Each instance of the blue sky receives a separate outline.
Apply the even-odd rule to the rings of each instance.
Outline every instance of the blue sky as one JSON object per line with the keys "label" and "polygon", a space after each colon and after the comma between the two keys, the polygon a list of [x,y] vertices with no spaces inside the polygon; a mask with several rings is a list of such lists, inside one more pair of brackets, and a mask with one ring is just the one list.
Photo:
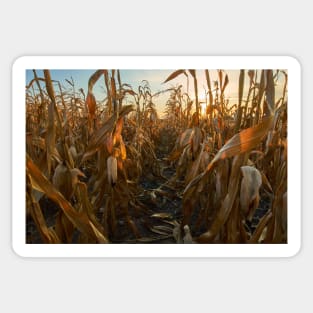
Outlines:
{"label": "blue sky", "polygon": [[[176,70],[120,70],[121,79],[122,83],[126,83],[131,85],[136,92],[143,80],[148,80],[152,93],[155,93],[173,86],[183,85],[184,91],[187,91],[187,81],[185,76],[181,75],[166,84],[162,84],[171,73]],[[74,81],[76,90],[82,88],[87,95],[88,87],[88,80],[95,70],[69,70],[64,69],[60,70],[50,70],[52,80],[60,81],[61,85],[70,90],[71,86],[67,83],[65,79],[71,80],[71,76]],[[226,89],[225,96],[230,99],[230,103],[237,103],[237,99],[239,75],[239,70],[225,70],[229,77],[229,84]],[[205,98],[206,83],[204,72],[204,70],[197,70],[198,84],[198,91],[199,99],[201,100]],[[97,100],[102,101],[106,96],[104,80],[101,76],[100,78],[94,87],[94,93]],[[153,99],[160,113],[164,111],[166,102],[169,96],[169,93],[165,93]],[[193,82],[190,75],[189,82],[189,94],[192,99],[194,96]],[[210,70],[210,74],[212,89],[213,87],[213,80],[217,80],[217,70]],[[33,73],[32,70],[26,70],[26,83],[28,84],[33,77]],[[283,81],[284,83],[282,75],[278,82],[279,83],[278,90],[282,91]],[[246,73],[245,82],[245,90],[248,90],[249,79]],[[43,77],[43,70],[36,70],[39,77]]]}

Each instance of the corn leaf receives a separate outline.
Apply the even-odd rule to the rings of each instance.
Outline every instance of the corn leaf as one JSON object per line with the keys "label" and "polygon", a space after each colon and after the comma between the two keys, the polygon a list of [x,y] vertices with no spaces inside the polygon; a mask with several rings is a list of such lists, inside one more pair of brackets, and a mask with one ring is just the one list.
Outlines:
{"label": "corn leaf", "polygon": [[59,205],[63,212],[66,216],[72,223],[78,229],[88,237],[94,240],[99,243],[108,243],[108,240],[101,233],[97,228],[90,220],[85,212],[77,212],[72,206],[64,197],[60,192],[58,192],[51,182],[47,179],[33,162],[27,154],[26,167],[29,174],[34,182],[39,185],[46,195],[46,196]]}
{"label": "corn leaf", "polygon": [[172,80],[178,76],[182,74],[183,74],[187,75],[186,74],[185,70],[178,70],[174,72],[168,76],[168,78],[162,83],[166,83]]}
{"label": "corn leaf", "polygon": [[[108,133],[112,133],[116,122],[116,116],[112,115],[104,124],[102,127],[93,134],[90,140],[87,148],[83,156],[81,163],[85,161],[93,155],[103,147],[103,145],[107,143],[111,139],[107,139],[107,137]],[[126,115],[130,112],[134,110],[132,105],[127,105],[122,108],[119,114],[119,117],[117,121],[119,121]]]}
{"label": "corn leaf", "polygon": [[185,189],[184,193],[195,184],[197,184],[212,168],[215,163],[219,160],[232,157],[243,153],[248,152],[257,146],[265,136],[272,125],[273,119],[272,115],[271,117],[266,118],[259,124],[253,127],[246,129],[235,135],[220,149],[213,159],[209,164],[204,172],[190,182]]}

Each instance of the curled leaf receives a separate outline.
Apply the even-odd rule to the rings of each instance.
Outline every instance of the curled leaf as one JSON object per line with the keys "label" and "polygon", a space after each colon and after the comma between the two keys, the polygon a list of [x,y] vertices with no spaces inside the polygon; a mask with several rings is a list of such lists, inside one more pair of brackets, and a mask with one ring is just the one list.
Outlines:
{"label": "curled leaf", "polygon": [[[116,116],[117,115],[112,115],[104,124],[100,129],[93,133],[92,137],[91,137],[87,148],[83,156],[81,163],[85,161],[93,155],[102,148],[106,141],[108,134],[113,132],[116,121],[121,119],[126,115],[132,111],[133,111],[133,107],[132,105],[128,105],[126,106],[122,106],[124,107],[120,110],[118,120]],[[111,144],[111,143],[107,144],[107,146],[110,150]]]}
{"label": "curled leaf", "polygon": [[168,78],[162,83],[166,83],[172,80],[178,76],[182,74],[183,74],[187,75],[185,71],[186,70],[178,70],[174,72],[168,76]]}
{"label": "curled leaf", "polygon": [[232,157],[249,151],[256,147],[261,141],[265,136],[272,125],[273,120],[272,116],[266,118],[259,124],[254,127],[248,128],[233,136],[218,152],[213,159],[208,165],[205,171],[195,178],[189,183],[185,189],[184,193],[186,193],[188,190],[190,188],[199,182],[213,167],[217,161],[223,159]]}

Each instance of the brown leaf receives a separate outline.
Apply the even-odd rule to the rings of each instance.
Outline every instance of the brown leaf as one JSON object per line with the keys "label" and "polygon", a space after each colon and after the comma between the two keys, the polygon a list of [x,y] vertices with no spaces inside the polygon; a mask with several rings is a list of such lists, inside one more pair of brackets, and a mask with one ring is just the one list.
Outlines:
{"label": "brown leaf", "polygon": [[224,199],[227,193],[227,189],[229,177],[229,161],[228,159],[218,162],[216,169],[215,190],[216,188],[215,197],[217,205],[221,203],[222,199]]}
{"label": "brown leaf", "polygon": [[254,70],[250,70],[249,69],[248,74],[250,81],[250,87],[254,82],[255,71]]}
{"label": "brown leaf", "polygon": [[96,100],[94,96],[91,92],[88,92],[86,99],[86,104],[88,108],[88,111],[92,119],[94,117],[96,108]]}
{"label": "brown leaf", "polygon": [[121,137],[120,144],[120,148],[121,154],[120,152],[122,160],[126,160],[127,156],[126,149],[126,147],[122,138]]}
{"label": "brown leaf", "polygon": [[133,96],[137,95],[138,94],[134,91],[130,89],[127,89],[122,91],[123,93],[124,94],[129,94]]}
{"label": "brown leaf", "polygon": [[221,148],[207,167],[205,171],[195,178],[189,183],[185,189],[184,193],[186,193],[189,188],[196,184],[212,169],[214,165],[218,160],[232,157],[243,153],[248,152],[258,145],[267,133],[271,126],[272,126],[273,118],[272,116],[266,118],[259,124],[253,127],[246,129],[235,135]]}
{"label": "brown leaf", "polygon": [[222,89],[221,90],[221,91],[223,94],[229,82],[229,79],[227,74],[226,74]]}
{"label": "brown leaf", "polygon": [[193,155],[193,157],[197,157],[196,156],[200,148],[200,144],[201,144],[203,138],[202,133],[199,127],[194,127],[194,130],[192,136],[191,147]]}
{"label": "brown leaf", "polygon": [[212,224],[209,230],[198,238],[198,243],[207,243],[212,242],[220,230],[227,220],[232,209],[237,195],[239,185],[240,173],[240,168],[244,159],[244,155],[240,155],[235,157],[233,161],[231,173],[229,181],[228,192],[217,215]]}
{"label": "brown leaf", "polygon": [[202,146],[202,148],[197,158],[193,163],[191,167],[186,176],[185,180],[187,183],[189,182],[193,179],[198,175],[199,168],[203,153],[204,150],[203,149],[204,146]]}
{"label": "brown leaf", "polygon": [[113,148],[113,137],[112,133],[108,133],[106,137],[106,147],[109,154],[112,154]]}
{"label": "brown leaf", "polygon": [[151,217],[164,219],[167,218],[172,218],[172,214],[163,212],[159,213],[155,213],[151,215]]}
{"label": "brown leaf", "polygon": [[194,79],[196,76],[196,71],[194,69],[190,69],[188,70],[189,72],[192,76]]}
{"label": "brown leaf", "polygon": [[190,129],[187,129],[181,134],[179,142],[179,146],[178,148],[182,149],[189,143],[191,143],[191,139],[193,135],[194,131],[194,129],[192,128],[188,128]]}
{"label": "brown leaf", "polygon": [[[102,148],[105,143],[106,137],[109,132],[112,133],[114,128],[115,123],[117,118],[115,115],[112,115],[104,124],[101,128],[94,133],[90,139],[89,143],[81,162],[82,163],[92,156],[93,155]],[[119,119],[121,119],[125,116],[130,112],[134,110],[132,105],[126,105],[128,106],[123,106],[123,107],[120,111],[118,120]]]}
{"label": "brown leaf", "polygon": [[268,223],[271,219],[273,215],[271,211],[270,211],[264,215],[261,219],[251,238],[251,239],[247,242],[251,244],[254,243],[258,243],[263,232]]}
{"label": "brown leaf", "polygon": [[108,243],[108,240],[101,233],[97,228],[90,220],[85,212],[77,212],[67,200],[63,196],[60,192],[58,192],[51,182],[47,179],[33,162],[27,154],[26,163],[26,168],[33,181],[35,181],[37,185],[39,185],[46,195],[46,196],[59,205],[62,210],[69,220],[83,233],[88,237],[94,240],[99,243]]}
{"label": "brown leaf", "polygon": [[106,70],[98,70],[94,72],[90,77],[88,83],[88,93],[92,93],[93,87],[94,85],[100,77],[100,76],[106,72],[108,71]]}
{"label": "brown leaf", "polygon": [[[26,196],[30,198],[31,204],[29,207],[30,213],[36,225],[39,232],[44,243],[61,243],[61,242],[55,231],[47,226],[45,219],[39,204],[35,199],[32,194],[31,190],[28,190],[32,187],[32,182],[33,181],[29,180],[30,184],[27,184],[27,192]],[[29,177],[31,176],[27,175],[27,179],[31,178]]]}
{"label": "brown leaf", "polygon": [[170,227],[159,225],[157,225],[152,227],[151,226],[150,231],[151,231],[157,234],[163,235],[167,235],[172,234],[172,228]]}
{"label": "brown leaf", "polygon": [[178,76],[182,74],[183,74],[187,75],[186,74],[185,70],[178,70],[174,72],[168,76],[168,78],[162,83],[166,83],[172,80]]}
{"label": "brown leaf", "polygon": [[257,145],[258,145],[267,133],[272,124],[273,119],[274,118],[270,117],[265,119],[259,124],[253,127],[243,130],[238,134],[234,136],[221,148],[215,157],[212,162],[216,162],[218,159],[222,159],[231,157],[238,154],[250,151]]}
{"label": "brown leaf", "polygon": [[118,143],[120,142],[121,138],[122,131],[123,125],[123,118],[120,117],[117,121],[115,126],[115,130],[113,136],[113,144]]}

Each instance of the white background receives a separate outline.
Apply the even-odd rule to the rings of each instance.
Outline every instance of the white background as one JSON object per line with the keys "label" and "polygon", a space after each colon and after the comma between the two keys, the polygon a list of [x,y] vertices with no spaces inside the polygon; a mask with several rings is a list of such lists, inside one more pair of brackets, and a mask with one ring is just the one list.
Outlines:
{"label": "white background", "polygon": [[[294,312],[298,310],[309,312],[313,309],[311,282],[313,277],[312,214],[310,194],[310,180],[312,171],[311,122],[313,104],[311,100],[312,87],[313,51],[311,36],[312,22],[310,1],[195,1],[110,1],[23,1],[10,0],[0,3],[1,78],[1,154],[0,259],[1,295],[0,312],[94,312],[98,311],[111,312],[121,311],[138,312],[196,312],[200,311],[217,312]],[[23,259],[16,256],[11,249],[11,175],[10,133],[11,107],[11,65],[16,58],[22,55],[139,55],[288,55],[296,57],[302,65],[303,90],[303,139],[302,143],[303,189],[302,217],[303,232],[302,249],[296,257],[289,259],[259,259],[143,260],[56,259]]]}

